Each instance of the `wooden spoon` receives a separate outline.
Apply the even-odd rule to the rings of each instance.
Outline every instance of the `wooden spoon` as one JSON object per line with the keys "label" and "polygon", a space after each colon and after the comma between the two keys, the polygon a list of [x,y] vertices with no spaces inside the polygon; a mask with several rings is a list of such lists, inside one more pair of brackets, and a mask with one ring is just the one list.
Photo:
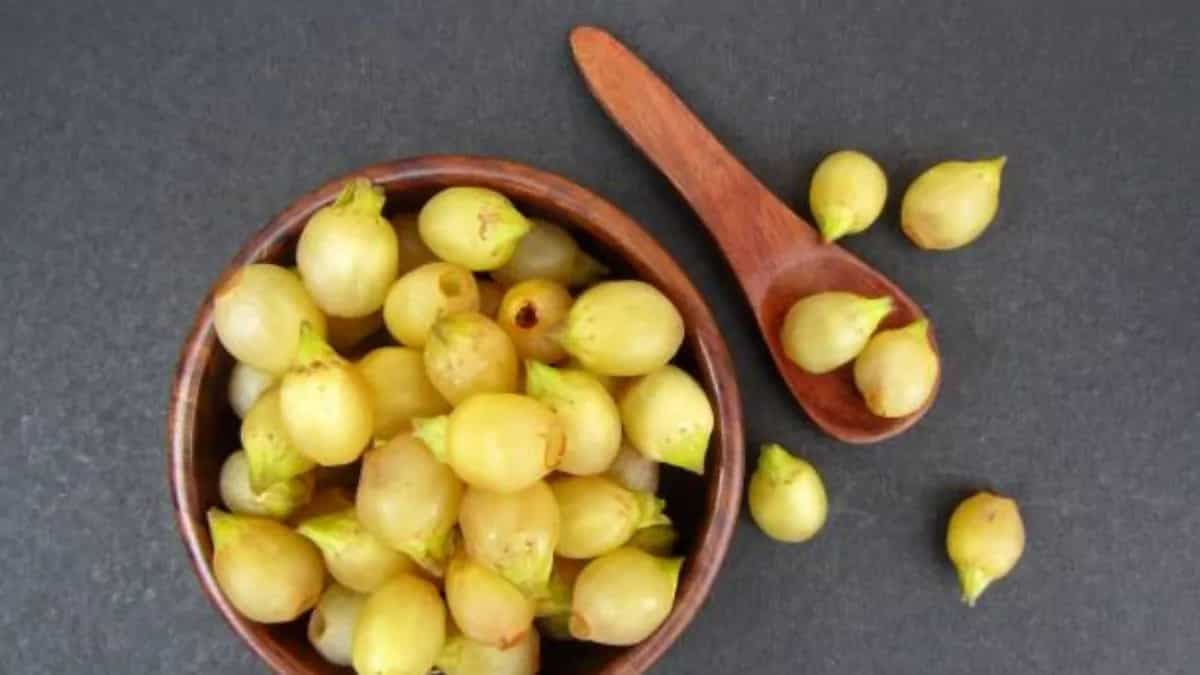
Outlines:
{"label": "wooden spoon", "polygon": [[[778,338],[784,316],[796,300],[821,291],[844,290],[871,297],[890,294],[897,307],[882,324],[884,328],[900,327],[925,316],[921,309],[891,281],[836,244],[823,244],[814,228],[791,211],[730,154],[685,105],[643,62],[610,34],[596,27],[582,26],[571,31],[570,40],[575,60],[588,86],[604,110],[675,187],[707,227],[731,265],[754,312],[777,367],[798,402],[817,425],[832,436],[851,443],[869,443],[892,437],[914,424],[931,406],[933,395],[920,410],[904,418],[881,418],[869,412],[854,384],[849,365],[822,376],[806,373],[786,358]],[[937,347],[931,332],[930,340],[936,352]]]}

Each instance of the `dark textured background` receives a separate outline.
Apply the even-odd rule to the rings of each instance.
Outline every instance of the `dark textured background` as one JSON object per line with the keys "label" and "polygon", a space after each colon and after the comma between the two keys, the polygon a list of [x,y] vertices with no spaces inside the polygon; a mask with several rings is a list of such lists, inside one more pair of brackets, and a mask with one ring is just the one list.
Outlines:
{"label": "dark textured background", "polygon": [[[656,673],[1090,673],[1120,675],[1196,672],[1200,657],[1200,292],[1200,201],[1200,11],[1193,2],[760,2],[526,2],[501,10],[444,2],[19,2],[0,2],[0,454],[0,673],[250,673],[262,669],[202,597],[175,532],[164,476],[164,409],[177,350],[203,292],[242,241],[297,195],[356,166],[419,153],[458,152],[505,156],[563,173],[606,195],[646,225],[690,270],[724,326],[742,380],[751,443],[777,439],[810,458],[824,474],[833,506],[827,530],[808,546],[776,546],[743,519],[714,595]],[[930,416],[903,437],[869,449],[843,446],[816,433],[777,381],[731,276],[687,209],[597,109],[570,63],[565,32],[580,21],[606,25],[642,53],[766,184],[795,204],[818,157],[842,146],[860,147],[883,162],[897,196],[918,170],[944,158],[1008,154],[999,220],[974,247],[941,256],[917,252],[897,230],[894,213],[847,245],[902,284],[933,315],[944,350],[945,386]],[[1030,541],[1020,566],[972,611],[961,605],[940,542],[950,506],[970,488],[986,484],[1014,494],[1022,504]]]}

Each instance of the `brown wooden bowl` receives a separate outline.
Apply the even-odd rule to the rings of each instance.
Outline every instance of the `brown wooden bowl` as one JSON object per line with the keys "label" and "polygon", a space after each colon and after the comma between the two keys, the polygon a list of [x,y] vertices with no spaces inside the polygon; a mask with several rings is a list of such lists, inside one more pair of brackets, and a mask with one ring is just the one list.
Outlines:
{"label": "brown wooden bowl", "polygon": [[[604,199],[562,177],[508,161],[460,156],[429,156],[371,166],[328,183],[298,199],[259,232],[239,252],[206,296],[184,345],[173,383],[168,423],[169,481],[181,535],[206,594],[237,633],[276,671],[290,673],[349,673],[322,660],[305,639],[305,620],[271,626],[257,624],[240,617],[218,589],[211,565],[211,543],[205,521],[205,510],[219,504],[218,473],[223,460],[238,447],[238,421],[225,397],[233,359],[218,345],[213,325],[213,291],[239,267],[253,262],[291,263],[297,237],[311,214],[332,201],[348,176],[365,175],[387,190],[389,211],[415,208],[440,188],[453,185],[485,186],[506,194],[524,211],[568,226],[587,249],[612,267],[617,275],[645,279],[666,293],[684,316],[688,335],[679,359],[698,379],[715,405],[716,425],[703,479],[664,467],[661,491],[668,500],[668,512],[682,533],[679,551],[687,555],[673,611],[654,636],[628,649],[543,640],[543,673],[620,674],[644,672],[678,637],[699,610],[723,560],[737,520],[743,486],[744,444],[742,409],[730,355],[708,306],[672,257],[630,217]],[[704,484],[703,500],[697,489]]]}

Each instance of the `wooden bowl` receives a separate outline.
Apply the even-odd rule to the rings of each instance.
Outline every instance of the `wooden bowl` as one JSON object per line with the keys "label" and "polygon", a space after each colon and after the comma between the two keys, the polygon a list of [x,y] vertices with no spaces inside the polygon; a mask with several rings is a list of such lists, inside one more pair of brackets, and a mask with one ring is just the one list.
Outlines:
{"label": "wooden bowl", "polygon": [[[618,275],[645,279],[667,294],[684,317],[688,337],[679,359],[698,379],[715,405],[716,425],[703,478],[664,467],[661,492],[668,500],[668,512],[682,533],[678,551],[687,555],[673,611],[654,636],[628,649],[543,640],[543,673],[620,674],[644,672],[679,636],[701,607],[725,555],[737,518],[743,486],[744,444],[742,410],[730,356],[708,306],[677,263],[635,221],[604,199],[562,177],[508,161],[458,156],[427,156],[372,166],[335,180],[299,198],[242,247],[212,289],[243,265],[256,262],[291,264],[296,238],[312,213],[331,202],[350,175],[365,175],[387,190],[389,211],[414,209],[440,188],[455,185],[485,186],[506,194],[524,211],[567,226],[591,253],[609,264]],[[211,543],[205,521],[205,510],[219,504],[218,473],[223,460],[239,447],[237,419],[225,397],[233,360],[218,344],[213,325],[213,293],[210,289],[183,347],[174,380],[168,422],[169,480],[180,531],[206,594],[238,634],[276,671],[290,673],[350,673],[323,661],[305,639],[305,620],[269,627],[241,618],[218,590],[211,565]]]}

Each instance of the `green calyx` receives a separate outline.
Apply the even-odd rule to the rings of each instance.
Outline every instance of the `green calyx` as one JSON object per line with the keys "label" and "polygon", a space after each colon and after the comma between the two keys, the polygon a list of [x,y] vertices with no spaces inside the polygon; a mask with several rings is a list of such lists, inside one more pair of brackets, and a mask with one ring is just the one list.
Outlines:
{"label": "green calyx", "polygon": [[[274,444],[267,439],[260,438],[255,434],[245,434],[242,439],[249,469],[251,486],[255,493],[265,497],[278,486],[283,485],[314,468],[316,464],[297,450],[285,439],[281,442],[276,437]],[[295,488],[284,488],[283,494],[290,494]],[[283,433],[279,429],[276,434]]]}
{"label": "green calyx", "polygon": [[214,550],[218,550],[228,545],[241,536],[245,529],[246,525],[243,518],[214,507],[209,509],[206,514]]}
{"label": "green calyx", "polygon": [[582,250],[578,250],[574,257],[569,274],[568,285],[574,287],[586,285],[610,273],[609,268]]}
{"label": "green calyx", "polygon": [[301,369],[326,361],[338,362],[342,359],[309,322],[305,321],[300,324],[299,340],[294,363],[295,369]]}
{"label": "green calyx", "polygon": [[[279,406],[280,395],[278,387],[266,392],[249,411],[241,426],[240,437],[249,471],[251,487],[254,493],[262,495],[276,485],[300,476],[314,468],[315,463],[301,453],[292,443],[284,427]],[[297,487],[282,490],[286,492]]]}
{"label": "green calyx", "polygon": [[382,188],[374,185],[370,180],[364,177],[356,177],[347,182],[335,200],[329,208],[373,215],[377,216],[381,214],[386,198]]}
{"label": "green calyx", "polygon": [[677,439],[662,451],[661,461],[684,469],[699,475],[704,475],[706,453],[709,442],[710,432],[700,429],[695,430],[681,434]]}
{"label": "green calyx", "polygon": [[829,243],[855,231],[856,217],[854,210],[842,204],[834,204],[813,213],[824,241]]}
{"label": "green calyx", "polygon": [[459,313],[444,317],[435,322],[431,328],[429,342],[437,342],[447,346],[477,340],[481,331],[481,321],[479,315],[472,313]]}
{"label": "green calyx", "polygon": [[447,561],[455,554],[459,547],[459,541],[455,529],[449,528],[431,534],[423,539],[415,539],[401,545],[397,548],[407,555],[415,562],[428,572],[440,578],[445,572]]}
{"label": "green calyx", "polygon": [[364,531],[358,521],[354,509],[350,508],[342,511],[307,519],[300,524],[297,531],[315,544],[323,551],[331,555],[335,555],[356,538],[362,535]]}
{"label": "green calyx", "polygon": [[928,337],[929,323],[928,319],[923,318],[913,322],[898,330],[905,334],[925,341]]}
{"label": "green calyx", "polygon": [[646,527],[637,531],[627,544],[656,556],[669,556],[673,550],[679,535],[671,524],[660,524]]}
{"label": "green calyx", "polygon": [[424,443],[436,459],[444,463],[448,461],[447,435],[449,420],[448,414],[431,418],[413,418],[414,435]]}
{"label": "green calyx", "polygon": [[502,248],[524,236],[531,229],[532,225],[509,201],[505,199],[493,204],[488,204],[480,208],[477,217],[480,225],[479,232],[481,239],[495,245],[496,249]]}
{"label": "green calyx", "polygon": [[539,400],[553,396],[555,392],[563,383],[563,379],[559,370],[537,360],[530,359],[525,361],[526,371],[525,383],[527,395]]}
{"label": "green calyx", "polygon": [[779,444],[771,443],[762,446],[758,462],[758,470],[764,473],[772,483],[785,484],[792,481],[807,469],[806,463],[792,455]]}
{"label": "green calyx", "polygon": [[274,483],[256,495],[257,501],[266,509],[268,513],[277,518],[283,518],[289,514],[300,504],[308,499],[312,492],[313,482],[311,475],[307,476],[300,475],[292,478]]}
{"label": "green calyx", "polygon": [[894,302],[891,296],[882,296],[875,298],[866,298],[861,301],[859,306],[860,320],[863,325],[867,325],[873,328],[877,326],[885,317],[893,311],[894,307]]}
{"label": "green calyx", "polygon": [[676,592],[679,578],[684,560],[683,556],[673,558],[659,558],[658,562],[664,574],[670,579],[671,585],[670,597],[674,597]]}
{"label": "green calyx", "polygon": [[1007,156],[1001,156],[987,160],[982,160],[974,163],[981,169],[981,174],[985,180],[990,184],[998,184],[1004,167],[1007,161]]}
{"label": "green calyx", "polygon": [[549,581],[553,564],[553,557],[552,553],[541,555],[531,553],[517,557],[501,566],[497,569],[507,580],[517,587],[527,596],[533,598],[542,598],[550,594]]}
{"label": "green calyx", "polygon": [[663,525],[670,525],[671,521],[664,511],[666,504],[665,500],[657,497],[650,493],[631,491],[637,505],[638,512],[637,529]]}
{"label": "green calyx", "polygon": [[531,596],[535,601],[535,615],[539,617],[550,617],[570,613],[572,603],[573,589],[576,574],[570,574],[557,565],[553,565],[547,582],[538,594]]}
{"label": "green calyx", "polygon": [[977,600],[993,580],[984,570],[976,567],[959,567],[958,573],[961,589],[961,596],[964,603],[971,607],[975,606]]}

